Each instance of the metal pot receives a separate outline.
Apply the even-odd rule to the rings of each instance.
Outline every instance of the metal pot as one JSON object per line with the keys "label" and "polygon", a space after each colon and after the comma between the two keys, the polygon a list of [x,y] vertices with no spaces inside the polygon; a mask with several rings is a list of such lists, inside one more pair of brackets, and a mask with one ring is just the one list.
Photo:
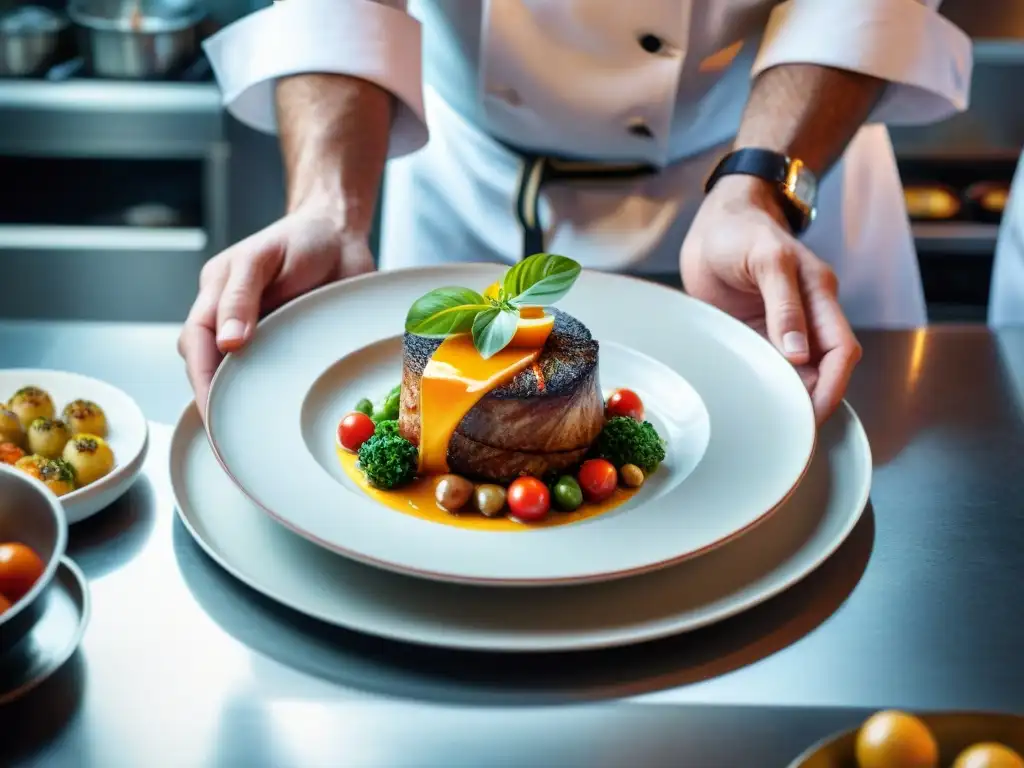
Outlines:
{"label": "metal pot", "polygon": [[147,79],[164,77],[190,63],[198,55],[200,42],[199,25],[205,15],[204,9],[197,5],[167,0],[160,2],[147,2],[127,0],[73,0],[68,9],[68,16],[78,28],[81,52],[92,74],[102,77],[126,79]]}
{"label": "metal pot", "polygon": [[24,77],[36,75],[47,69],[53,63],[59,47],[61,34],[68,26],[67,19],[44,7],[34,6],[23,6],[4,13],[0,12],[0,77]]}

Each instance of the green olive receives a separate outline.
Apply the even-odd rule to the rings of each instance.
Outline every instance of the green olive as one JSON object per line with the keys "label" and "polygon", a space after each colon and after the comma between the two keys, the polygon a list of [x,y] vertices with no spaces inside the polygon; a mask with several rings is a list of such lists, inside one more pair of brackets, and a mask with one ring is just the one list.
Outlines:
{"label": "green olive", "polygon": [[481,484],[476,487],[473,494],[473,504],[475,509],[486,517],[496,517],[501,515],[505,507],[506,499],[506,491],[502,486],[494,484]]}
{"label": "green olive", "polygon": [[553,487],[553,498],[556,506],[563,511],[573,511],[580,507],[583,501],[583,497],[581,489],[575,478],[566,475],[559,478]]}
{"label": "green olive", "polygon": [[354,410],[371,417],[373,413],[373,403],[367,398],[362,398],[356,405]]}
{"label": "green olive", "polygon": [[446,510],[452,512],[458,511],[468,503],[473,493],[473,484],[468,480],[460,476],[452,474],[445,474],[439,480],[435,489],[435,498],[438,504]]}

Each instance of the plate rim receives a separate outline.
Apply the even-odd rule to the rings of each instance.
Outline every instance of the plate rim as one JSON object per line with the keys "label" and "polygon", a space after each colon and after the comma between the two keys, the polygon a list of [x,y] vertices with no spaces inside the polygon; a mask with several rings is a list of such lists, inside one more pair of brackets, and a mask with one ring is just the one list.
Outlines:
{"label": "plate rim", "polygon": [[[228,353],[215,372],[210,385],[201,421],[214,457],[233,484],[256,506],[276,522],[295,534],[320,547],[363,564],[404,575],[447,583],[475,586],[499,586],[529,588],[592,584],[637,576],[677,565],[715,550],[754,530],[767,520],[790,499],[804,479],[812,463],[818,448],[819,432],[811,398],[796,369],[787,364],[788,373],[794,384],[794,392],[798,390],[806,395],[801,401],[811,426],[811,440],[798,475],[781,497],[744,526],[695,550],[635,567],[604,571],[584,576],[538,577],[497,577],[464,575],[415,567],[395,561],[382,559],[321,538],[285,518],[261,502],[238,479],[224,460],[222,452],[210,426],[213,395],[235,353]],[[483,268],[493,269],[503,266],[489,262],[466,262],[455,265],[434,265],[383,271],[377,270],[323,285],[284,304],[261,318],[260,326],[298,304],[308,302],[343,285],[349,285],[396,274],[417,276],[423,274]],[[738,332],[776,352],[774,345],[751,327],[714,306],[671,288],[633,275],[603,272],[586,268],[582,271],[637,283],[672,296],[673,301],[680,300],[729,324]]]}
{"label": "plate rim", "polygon": [[102,506],[85,513],[75,513],[75,507],[84,508],[90,507],[98,497],[123,485],[126,492],[131,483],[140,473],[149,449],[150,438],[148,421],[137,401],[122,389],[104,380],[73,371],[41,368],[5,368],[0,371],[0,376],[15,375],[37,376],[39,378],[54,376],[85,380],[115,391],[131,405],[134,412],[133,416],[141,426],[142,439],[139,447],[131,458],[116,465],[113,471],[99,480],[83,488],[78,489],[58,498],[65,512],[67,523],[71,525],[84,521],[102,510]]}
{"label": "plate rim", "polygon": [[[197,433],[205,436],[212,455],[213,449],[198,409],[194,402],[187,403],[174,425],[168,449],[168,474],[177,517],[192,539],[215,564],[243,585],[280,606],[328,625],[363,635],[428,648],[445,648],[451,650],[524,654],[609,649],[654,641],[704,628],[741,614],[785,592],[819,569],[847,540],[863,516],[869,502],[873,476],[873,458],[867,433],[855,410],[844,399],[840,405],[850,422],[852,440],[856,442],[867,470],[861,481],[856,501],[842,528],[812,560],[775,585],[697,620],[667,622],[657,627],[612,635],[592,633],[589,637],[561,634],[557,642],[531,640],[508,643],[508,636],[502,644],[492,638],[464,638],[447,633],[445,641],[421,637],[414,634],[368,628],[368,623],[330,615],[322,611],[297,607],[294,602],[281,596],[278,590],[260,585],[244,573],[199,534],[182,502],[187,496],[185,489],[179,487],[178,458],[189,454],[185,449]],[[601,587],[599,583],[578,585],[583,589]],[[286,527],[282,526],[284,534],[295,535]],[[494,585],[473,585],[480,590]],[[189,418],[194,418],[196,423],[188,425]],[[358,567],[373,567],[358,562]],[[186,434],[189,425],[194,431]]]}

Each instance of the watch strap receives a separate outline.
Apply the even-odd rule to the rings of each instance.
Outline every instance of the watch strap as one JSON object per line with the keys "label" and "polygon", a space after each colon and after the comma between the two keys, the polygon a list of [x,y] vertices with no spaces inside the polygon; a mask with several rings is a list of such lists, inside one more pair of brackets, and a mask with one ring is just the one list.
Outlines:
{"label": "watch strap", "polygon": [[707,180],[705,187],[705,193],[709,192],[721,177],[735,174],[750,175],[781,184],[785,182],[789,164],[788,158],[780,153],[758,148],[743,148],[729,153],[720,161]]}
{"label": "watch strap", "polygon": [[759,148],[741,148],[724,156],[709,176],[705,185],[705,194],[709,193],[721,178],[728,175],[750,175],[776,184],[778,188],[778,197],[782,210],[793,233],[798,234],[802,233],[810,223],[807,216],[782,192],[782,186],[786,183],[790,165],[790,159],[781,153]]}

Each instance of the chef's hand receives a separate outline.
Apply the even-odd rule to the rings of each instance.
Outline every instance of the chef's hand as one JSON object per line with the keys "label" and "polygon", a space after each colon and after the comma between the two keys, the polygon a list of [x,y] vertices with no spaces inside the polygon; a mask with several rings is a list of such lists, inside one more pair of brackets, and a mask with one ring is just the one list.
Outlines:
{"label": "chef's hand", "polygon": [[681,269],[685,290],[691,295],[725,311],[766,335],[788,360],[796,366],[809,390],[819,424],[829,417],[841,401],[854,368],[861,356],[861,349],[838,303],[836,277],[832,270],[791,234],[774,193],[764,181],[746,176],[735,175],[722,178],[705,199],[684,242],[681,255]]}
{"label": "chef's hand", "polygon": [[202,270],[198,295],[186,320],[178,342],[178,350],[184,359],[199,411],[203,414],[212,377],[225,354],[240,349],[251,339],[260,316],[296,297],[331,281],[372,270],[374,263],[365,236],[345,231],[333,213],[315,209],[299,209],[224,251],[209,261]]}

